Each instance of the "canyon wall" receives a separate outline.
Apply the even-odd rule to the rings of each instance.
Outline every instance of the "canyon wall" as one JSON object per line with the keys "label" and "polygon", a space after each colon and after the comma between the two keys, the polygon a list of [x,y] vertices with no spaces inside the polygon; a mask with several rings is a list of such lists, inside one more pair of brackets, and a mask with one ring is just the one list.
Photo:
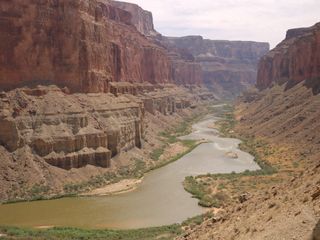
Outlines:
{"label": "canyon wall", "polygon": [[285,40],[284,40],[265,56],[260,60],[259,67],[257,85],[260,89],[263,89],[269,87],[274,83],[281,84],[286,82],[291,86],[296,84],[304,80],[310,80],[317,78],[319,80],[313,80],[319,82],[320,70],[320,23],[318,23],[309,28],[301,28],[288,30]]}
{"label": "canyon wall", "polygon": [[[46,85],[53,84],[63,87],[68,87],[71,92],[109,92],[110,82],[128,82],[139,83],[148,82],[154,84],[175,83],[175,77],[179,83],[184,84],[182,76],[190,75],[184,72],[185,67],[178,66],[179,70],[175,69],[177,65],[172,63],[165,48],[156,44],[146,36],[157,35],[153,28],[152,15],[135,5],[116,2],[92,0],[52,1],[48,0],[37,2],[30,0],[22,1],[15,0],[11,1],[1,1],[0,6],[0,90],[9,90],[19,87],[40,84]],[[196,79],[187,79],[187,84],[199,84],[201,77],[195,75]]]}
{"label": "canyon wall", "polygon": [[318,120],[320,115],[320,24],[319,23],[309,28],[303,28],[288,30],[285,40],[279,44],[265,56],[261,60],[259,64],[257,85],[260,91],[245,93],[241,99],[247,106],[244,110],[244,115],[241,120],[241,124],[247,134],[254,134],[270,138],[274,141],[293,143],[295,149],[299,149],[307,155],[319,153],[320,149],[320,138],[319,133],[320,125]]}
{"label": "canyon wall", "polygon": [[166,38],[157,33],[153,25],[152,14],[136,5],[122,2],[93,0],[53,1],[48,0],[39,2],[30,0],[22,1],[1,1],[0,9],[0,90],[11,90],[17,87],[54,84],[63,87],[68,87],[71,92],[109,92],[111,82],[123,82],[161,84],[172,83],[183,85],[198,85],[204,82],[212,90],[218,95],[235,95],[255,82],[256,76],[256,62],[268,49],[268,44],[262,43],[231,41],[213,41],[204,39],[200,37]]}
{"label": "canyon wall", "polygon": [[191,53],[183,49],[178,48],[167,43],[165,37],[164,37],[154,29],[152,13],[151,13],[140,8],[138,5],[124,2],[110,1],[111,4],[116,7],[129,12],[133,17],[133,24],[140,33],[147,37],[149,41],[156,45],[165,51],[168,57],[171,64],[171,77],[174,83],[180,85],[200,85],[203,83],[202,78],[202,70],[201,65],[197,63]]}
{"label": "canyon wall", "polygon": [[180,90],[174,85],[151,90],[145,92],[146,86],[139,89],[134,86],[128,88],[129,83],[118,86],[113,85],[113,90],[115,95],[102,93],[80,94],[70,94],[54,86],[49,87],[21,88],[0,95],[0,144],[5,147],[8,152],[13,153],[22,148],[30,148],[34,155],[43,159],[50,164],[65,169],[80,168],[89,164],[102,167],[110,167],[110,159],[122,151],[126,151],[136,147],[141,149],[144,136],[145,124],[145,112],[153,114],[171,115],[202,100],[209,100],[212,94],[202,91],[192,93],[189,89]]}
{"label": "canyon wall", "polygon": [[189,36],[179,38],[168,37],[162,40],[162,43],[167,46],[173,46],[181,51],[188,52],[192,54],[196,62],[200,64],[204,73],[202,75],[204,84],[218,95],[223,96],[223,95],[232,96],[237,95],[250,86],[256,84],[257,64],[260,58],[269,51],[269,44],[265,43],[240,41],[232,41],[212,40],[204,39],[200,36]]}
{"label": "canyon wall", "polygon": [[[205,90],[198,87],[202,82],[200,66],[191,59],[186,59],[162,45],[155,40],[160,35],[154,30],[152,14],[133,4],[112,1],[86,0],[58,1],[47,0],[41,1],[28,0],[24,1],[1,1],[0,6],[0,138],[1,152],[7,159],[14,158],[19,161],[24,155],[28,155],[32,164],[36,161],[66,170],[83,168],[88,165],[105,168],[111,167],[111,159],[131,149],[142,148],[146,126],[146,113],[153,115],[160,114],[164,116],[175,114],[196,104],[200,101],[212,99],[212,95]],[[4,173],[8,172],[8,165],[4,165]],[[186,86],[179,89],[177,85]]]}

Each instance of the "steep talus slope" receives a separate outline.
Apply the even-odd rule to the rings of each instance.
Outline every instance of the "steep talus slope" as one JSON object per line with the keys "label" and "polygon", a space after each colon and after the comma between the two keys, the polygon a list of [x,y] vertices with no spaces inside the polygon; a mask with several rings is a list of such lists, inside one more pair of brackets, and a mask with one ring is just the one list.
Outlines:
{"label": "steep talus slope", "polygon": [[250,199],[243,203],[228,207],[214,217],[205,221],[204,223],[177,239],[185,239],[192,240],[196,239],[201,240],[226,240],[233,239],[246,240],[250,239],[263,240],[295,239],[300,240],[319,240],[319,229],[314,228],[320,219],[320,191],[319,187],[320,179],[320,164],[306,170],[299,178],[291,178],[289,182],[285,184],[277,185],[263,191],[252,193]]}
{"label": "steep talus slope", "polygon": [[[320,153],[320,136],[319,134],[320,124],[318,120],[320,116],[320,94],[314,94],[312,88],[307,88],[304,81],[287,90],[285,86],[276,86],[266,90],[258,94],[253,102],[239,105],[241,110],[240,115],[240,130],[249,135],[254,135],[270,139],[274,142],[285,142],[293,145],[295,149],[299,148],[301,153],[305,152],[305,155],[316,154]],[[319,156],[317,155],[314,160]]]}
{"label": "steep talus slope", "polygon": [[218,95],[223,96],[236,96],[256,82],[257,65],[259,58],[269,51],[269,44],[265,43],[240,41],[232,41],[212,40],[204,39],[200,36],[188,36],[186,37],[176,38],[170,37],[166,38],[162,38],[162,43],[167,46],[173,46],[181,51],[188,52],[192,54],[196,62],[201,65],[203,72],[203,78],[204,84]]}
{"label": "steep talus slope", "polygon": [[[319,64],[319,52],[320,44],[319,39],[320,29],[318,24],[309,28],[289,30],[286,39],[264,57],[259,63],[258,87],[262,90],[246,92],[238,101],[236,115],[239,122],[234,130],[241,135],[252,138],[261,139],[270,147],[265,153],[275,166],[281,166],[275,176],[286,176],[281,183],[273,183],[270,175],[270,187],[258,191],[253,189],[248,200],[242,203],[232,205],[215,217],[208,220],[200,226],[185,235],[180,239],[295,239],[316,240],[320,239],[319,228],[320,218],[320,100],[319,83],[320,79]],[[275,148],[277,152],[273,158]]]}
{"label": "steep talus slope", "polygon": [[[253,136],[261,138],[271,146],[277,146],[283,153],[277,155],[282,157],[274,160],[277,164],[281,163],[288,170],[283,170],[282,175],[288,175],[283,183],[273,183],[271,175],[269,187],[258,191],[253,189],[248,193],[250,197],[247,201],[230,205],[214,217],[206,221],[198,227],[188,232],[179,239],[222,239],[237,239],[241,240],[254,239],[276,240],[281,239],[320,240],[319,230],[315,226],[320,224],[320,128],[319,120],[320,116],[320,95],[314,95],[312,89],[305,87],[303,81],[285,92],[285,86],[277,86],[255,95],[255,100],[250,96],[250,103],[239,102],[237,115],[240,121],[236,128],[236,132],[246,136]],[[291,169],[292,164],[297,166],[295,170]],[[273,148],[269,148],[271,153]]]}

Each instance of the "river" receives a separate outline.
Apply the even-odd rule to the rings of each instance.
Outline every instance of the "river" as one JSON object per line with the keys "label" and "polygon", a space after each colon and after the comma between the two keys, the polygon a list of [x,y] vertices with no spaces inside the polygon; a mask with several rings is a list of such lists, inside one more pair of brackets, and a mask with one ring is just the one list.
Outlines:
{"label": "river", "polygon": [[[260,169],[254,161],[253,156],[238,149],[239,140],[219,137],[217,130],[207,127],[219,119],[213,115],[209,115],[193,126],[193,132],[189,135],[181,138],[186,139],[205,139],[210,142],[200,145],[191,152],[175,162],[147,174],[139,187],[134,191],[114,196],[66,198],[56,200],[28,202],[0,205],[0,225],[26,227],[55,226],[90,228],[103,228],[126,229],[150,227],[180,223],[188,218],[204,213],[205,209],[197,205],[198,200],[193,198],[183,189],[182,182],[186,176],[210,173],[222,173],[239,172]],[[238,158],[233,158],[225,154],[229,152],[237,153]]]}

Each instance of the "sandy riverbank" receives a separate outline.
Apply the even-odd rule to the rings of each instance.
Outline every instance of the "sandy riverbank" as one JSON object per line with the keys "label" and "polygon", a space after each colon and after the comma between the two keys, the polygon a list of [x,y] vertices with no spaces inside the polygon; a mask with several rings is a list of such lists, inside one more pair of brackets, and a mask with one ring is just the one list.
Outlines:
{"label": "sandy riverbank", "polygon": [[144,179],[140,178],[142,179],[125,179],[113,184],[110,184],[106,186],[101,188],[95,189],[89,192],[81,194],[81,196],[105,196],[119,194],[135,190],[142,181]]}

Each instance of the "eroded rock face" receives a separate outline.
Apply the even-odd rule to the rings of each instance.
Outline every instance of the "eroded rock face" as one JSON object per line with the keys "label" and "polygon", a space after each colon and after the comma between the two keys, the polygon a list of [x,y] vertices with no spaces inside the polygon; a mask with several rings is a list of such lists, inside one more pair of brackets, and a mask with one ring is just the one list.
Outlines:
{"label": "eroded rock face", "polygon": [[139,6],[135,4],[124,2],[114,1],[110,1],[110,4],[118,8],[122,9],[131,13],[132,17],[132,22],[133,24],[139,32],[146,36],[156,36],[160,34],[154,30],[153,18],[152,13],[143,9]]}
{"label": "eroded rock face", "polygon": [[152,13],[151,13],[140,8],[138,5],[124,2],[113,1],[109,2],[114,6],[123,10],[130,12],[133,17],[132,20],[133,24],[140,33],[147,37],[149,41],[156,45],[165,51],[166,55],[167,55],[171,65],[171,70],[170,77],[173,81],[173,83],[180,85],[199,85],[203,84],[202,77],[202,69],[200,64],[196,63],[194,58],[191,53],[183,49],[178,48],[171,45],[167,43],[166,37],[164,37],[154,29]]}
{"label": "eroded rock face", "polygon": [[210,40],[204,39],[200,36],[187,36],[189,37],[176,38],[170,37],[162,39],[162,43],[167,46],[172,46],[179,49],[182,56],[189,57],[185,52],[190,52],[195,61],[201,65],[203,72],[203,81],[205,85],[220,95],[236,95],[248,88],[248,86],[255,84],[257,69],[257,63],[260,57],[267,53],[269,49],[269,44],[265,43],[238,41],[226,41]]}
{"label": "eroded rock face", "polygon": [[288,86],[292,86],[304,80],[314,80],[309,84],[313,85],[318,81],[320,74],[320,23],[318,23],[309,28],[303,28],[288,30],[286,38],[280,44],[260,60],[259,67],[257,84],[260,89],[270,87],[274,82],[279,84],[287,82]]}
{"label": "eroded rock face", "polygon": [[[209,93],[203,92],[193,95],[189,89],[180,89],[173,85],[165,85],[145,91],[142,86],[122,83],[120,90],[115,95],[103,93],[79,94],[67,94],[55,86],[47,87],[39,86],[34,89],[26,88],[18,89],[8,92],[0,98],[0,144],[4,146],[6,150],[14,155],[17,150],[29,147],[36,158],[41,158],[51,165],[65,169],[80,168],[89,164],[105,168],[110,166],[110,159],[122,151],[126,151],[136,147],[141,149],[145,131],[145,111],[154,114],[170,115],[178,111],[189,107],[196,102],[213,97]],[[131,90],[127,92],[122,89]]]}
{"label": "eroded rock face", "polygon": [[8,102],[1,101],[1,112],[0,125],[4,127],[7,131],[1,131],[0,136],[1,142],[9,151],[13,152],[22,147],[29,146],[35,155],[42,157],[45,161],[52,165],[66,169],[83,167],[88,164],[103,167],[109,167],[111,157],[115,155],[122,149],[136,147],[141,147],[141,138],[143,134],[143,109],[138,103],[132,102],[125,98],[115,98],[106,94],[87,95],[83,94],[75,95],[67,95],[57,88],[53,87],[45,91],[45,95],[35,96],[30,89],[26,91],[19,89],[8,93]]}
{"label": "eroded rock face", "polygon": [[71,92],[109,92],[110,82],[148,82],[153,84],[174,83],[177,77],[179,84],[184,75],[191,76],[186,81],[190,83],[199,83],[200,76],[193,79],[194,75],[182,72],[186,67],[175,70],[165,48],[156,44],[145,36],[157,35],[153,28],[152,15],[135,5],[105,1],[91,0],[51,1],[14,0],[0,2],[0,90],[9,90],[19,87],[40,84],[46,85],[53,84],[63,87],[68,87]]}

